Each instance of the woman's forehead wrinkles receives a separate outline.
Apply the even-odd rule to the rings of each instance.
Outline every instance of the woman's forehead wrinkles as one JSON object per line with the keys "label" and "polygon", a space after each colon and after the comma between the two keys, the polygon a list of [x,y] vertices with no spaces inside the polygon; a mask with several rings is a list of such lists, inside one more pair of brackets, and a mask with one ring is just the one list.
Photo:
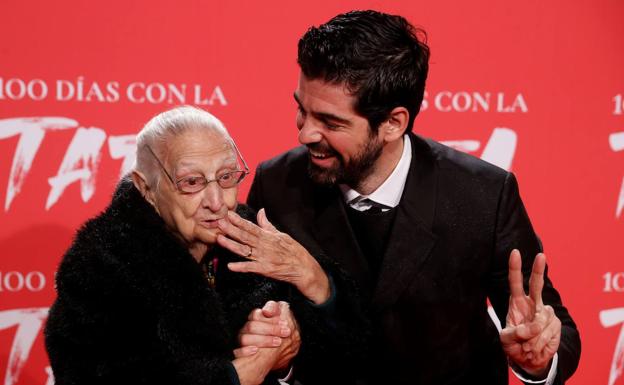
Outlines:
{"label": "woman's forehead wrinkles", "polygon": [[200,160],[191,160],[178,162],[174,167],[174,173],[177,174],[189,171],[197,171],[207,175],[215,173],[224,168],[233,169],[237,168],[238,163],[236,157],[231,157],[216,159],[212,159],[208,161]]}
{"label": "woman's forehead wrinkles", "polygon": [[225,162],[236,161],[236,155],[232,146],[228,143],[224,143],[217,146],[202,148],[183,149],[178,152],[170,153],[171,159],[177,167],[181,166],[194,165],[207,161],[209,162],[220,161]]}
{"label": "woman's forehead wrinkles", "polygon": [[177,171],[184,168],[190,168],[203,165],[203,164],[208,163],[217,164],[218,166],[229,165],[237,165],[237,160],[235,156],[230,157],[216,158],[209,159],[207,163],[204,159],[190,158],[180,159],[174,166]]}

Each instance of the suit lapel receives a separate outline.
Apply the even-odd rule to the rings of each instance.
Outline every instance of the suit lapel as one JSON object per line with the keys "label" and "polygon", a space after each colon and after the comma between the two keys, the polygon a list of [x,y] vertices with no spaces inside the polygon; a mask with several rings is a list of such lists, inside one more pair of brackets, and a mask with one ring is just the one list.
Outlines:
{"label": "suit lapel", "polygon": [[410,133],[410,138],[412,146],[412,159],[404,191],[398,207],[395,221],[392,228],[377,285],[374,292],[371,306],[373,311],[379,311],[395,302],[420,270],[429,257],[437,238],[432,231],[435,210],[437,182],[436,166],[431,149],[425,141]]}

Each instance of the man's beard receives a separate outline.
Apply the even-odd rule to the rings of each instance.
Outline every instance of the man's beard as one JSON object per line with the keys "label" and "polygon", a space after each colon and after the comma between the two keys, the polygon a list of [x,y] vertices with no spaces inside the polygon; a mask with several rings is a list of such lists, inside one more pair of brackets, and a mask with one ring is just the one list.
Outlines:
{"label": "man's beard", "polygon": [[313,151],[332,154],[338,162],[336,165],[330,168],[322,168],[310,161],[308,163],[308,171],[309,175],[314,182],[325,185],[344,184],[356,189],[374,170],[374,165],[376,161],[380,156],[382,152],[383,146],[382,142],[375,140],[371,136],[362,150],[346,164],[342,156],[329,147],[317,143],[312,145],[308,145],[308,148]]}

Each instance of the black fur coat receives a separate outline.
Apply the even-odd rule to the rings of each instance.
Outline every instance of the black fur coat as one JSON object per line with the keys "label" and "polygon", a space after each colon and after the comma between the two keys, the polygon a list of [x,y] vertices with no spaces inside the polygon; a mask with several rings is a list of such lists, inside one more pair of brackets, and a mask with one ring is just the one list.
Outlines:
{"label": "black fur coat", "polygon": [[[268,300],[287,300],[290,304],[301,329],[302,345],[294,365],[304,383],[328,383],[319,372],[339,370],[348,377],[349,362],[357,363],[361,354],[366,328],[353,297],[352,284],[337,269],[315,255],[332,278],[337,294],[330,306],[314,306],[299,294],[292,286],[256,275],[230,272],[226,266],[229,261],[240,260],[237,256],[219,248],[212,249],[219,259],[216,275],[216,290],[209,286],[199,265],[182,245],[166,228],[164,222],[127,179],[118,186],[111,204],[102,214],[86,223],[79,231],[72,245],[63,258],[56,277],[57,298],[50,310],[45,330],[45,340],[57,385],[168,384],[238,384],[238,379],[231,363],[233,351],[237,346],[236,336],[252,309],[263,306]],[[254,219],[250,209],[240,205],[238,212],[244,217]],[[276,383],[270,374],[265,383]]]}

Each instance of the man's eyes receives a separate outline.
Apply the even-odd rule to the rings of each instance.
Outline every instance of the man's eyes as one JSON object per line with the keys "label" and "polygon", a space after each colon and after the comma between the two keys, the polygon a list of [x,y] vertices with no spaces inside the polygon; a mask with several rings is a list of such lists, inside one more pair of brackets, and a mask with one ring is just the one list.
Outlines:
{"label": "man's eyes", "polygon": [[341,127],[339,124],[335,124],[331,122],[327,121],[323,121],[325,122],[323,123],[326,128],[330,130],[335,130]]}

